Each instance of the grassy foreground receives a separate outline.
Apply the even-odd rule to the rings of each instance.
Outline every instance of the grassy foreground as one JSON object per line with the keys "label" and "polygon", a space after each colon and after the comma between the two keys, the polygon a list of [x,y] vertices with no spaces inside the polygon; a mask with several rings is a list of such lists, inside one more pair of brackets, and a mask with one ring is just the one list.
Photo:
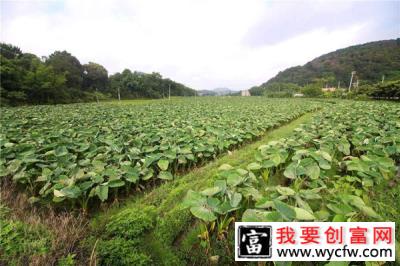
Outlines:
{"label": "grassy foreground", "polygon": [[91,221],[91,236],[86,242],[86,248],[93,253],[92,261],[98,254],[106,264],[133,263],[137,265],[151,263],[157,265],[186,265],[185,259],[191,246],[197,242],[196,229],[192,225],[192,217],[189,211],[181,209],[180,204],[189,189],[197,190],[209,186],[214,180],[219,166],[223,164],[229,164],[233,166],[245,166],[254,155],[256,148],[264,143],[289,136],[296,127],[311,120],[313,114],[309,113],[300,117],[288,124],[268,132],[259,140],[253,143],[246,145],[215,160],[202,167],[194,169],[189,173],[174,180],[160,185],[147,194],[139,196],[127,201],[121,206],[111,208],[105,212],[98,215]]}

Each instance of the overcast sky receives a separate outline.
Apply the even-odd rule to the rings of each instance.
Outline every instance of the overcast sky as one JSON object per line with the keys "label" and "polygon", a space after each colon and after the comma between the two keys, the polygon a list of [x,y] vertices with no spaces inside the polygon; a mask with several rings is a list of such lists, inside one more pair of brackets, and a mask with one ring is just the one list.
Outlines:
{"label": "overcast sky", "polygon": [[325,53],[352,45],[377,40],[398,38],[400,34],[400,1],[295,1],[225,0],[124,0],[117,1],[103,0],[38,0],[24,1],[20,0],[8,1],[1,0],[1,41],[17,45],[24,51],[42,56],[50,54],[56,50],[66,50],[78,58],[82,63],[93,62],[99,63],[106,67],[110,74],[121,71],[126,68],[147,72],[155,71],[195,89],[212,89],[218,87],[226,87],[238,90],[260,84],[288,67],[304,64],[314,58]]}

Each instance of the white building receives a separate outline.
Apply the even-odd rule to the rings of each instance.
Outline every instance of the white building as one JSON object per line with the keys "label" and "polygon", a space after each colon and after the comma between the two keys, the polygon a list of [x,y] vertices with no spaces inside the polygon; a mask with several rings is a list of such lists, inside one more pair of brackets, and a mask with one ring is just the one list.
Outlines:
{"label": "white building", "polygon": [[242,90],[241,92],[241,96],[251,96],[251,95],[249,91],[250,90]]}

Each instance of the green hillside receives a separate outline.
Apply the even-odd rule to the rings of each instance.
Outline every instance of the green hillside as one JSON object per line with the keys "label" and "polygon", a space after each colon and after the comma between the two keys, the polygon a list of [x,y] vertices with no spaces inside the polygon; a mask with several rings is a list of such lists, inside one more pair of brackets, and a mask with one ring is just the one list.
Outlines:
{"label": "green hillside", "polygon": [[358,79],[364,84],[372,84],[381,81],[383,74],[386,80],[395,80],[400,79],[400,38],[394,40],[386,40],[357,45],[335,51],[318,57],[302,66],[298,66],[292,67],[280,72],[274,77],[259,86],[251,88],[252,95],[256,95],[261,94],[265,87],[270,87],[271,84],[280,83],[292,83],[302,86],[323,79],[328,86],[335,86],[340,82],[344,86],[348,86],[351,71],[356,71]]}

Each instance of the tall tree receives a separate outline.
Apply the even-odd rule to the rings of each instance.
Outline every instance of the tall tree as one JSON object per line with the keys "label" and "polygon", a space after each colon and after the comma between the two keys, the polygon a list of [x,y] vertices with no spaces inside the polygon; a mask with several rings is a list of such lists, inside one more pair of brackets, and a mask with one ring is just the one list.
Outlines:
{"label": "tall tree", "polygon": [[83,80],[83,68],[81,64],[78,59],[66,51],[57,51],[50,55],[46,62],[47,65],[52,67],[56,74],[65,74],[66,80],[66,85],[68,88],[81,89]]}
{"label": "tall tree", "polygon": [[89,91],[93,91],[96,89],[103,92],[106,91],[108,84],[108,73],[106,69],[101,65],[96,63],[90,62],[88,64],[84,64],[83,67],[83,87],[84,89]]}
{"label": "tall tree", "polygon": [[46,65],[42,63],[38,60],[32,64],[32,69],[25,75],[24,83],[28,97],[27,101],[31,103],[38,103],[42,104],[51,103],[66,103],[71,102],[71,94],[66,91],[65,88],[66,81],[65,74],[56,73],[51,66]]}
{"label": "tall tree", "polygon": [[11,44],[1,43],[0,44],[0,52],[1,56],[7,59],[15,59],[22,55],[22,52],[20,48]]}
{"label": "tall tree", "polygon": [[1,43],[0,46],[0,67],[1,87],[6,91],[12,91],[20,89],[21,85],[22,71],[18,63],[19,58],[22,54],[21,50],[17,47],[9,44]]}

